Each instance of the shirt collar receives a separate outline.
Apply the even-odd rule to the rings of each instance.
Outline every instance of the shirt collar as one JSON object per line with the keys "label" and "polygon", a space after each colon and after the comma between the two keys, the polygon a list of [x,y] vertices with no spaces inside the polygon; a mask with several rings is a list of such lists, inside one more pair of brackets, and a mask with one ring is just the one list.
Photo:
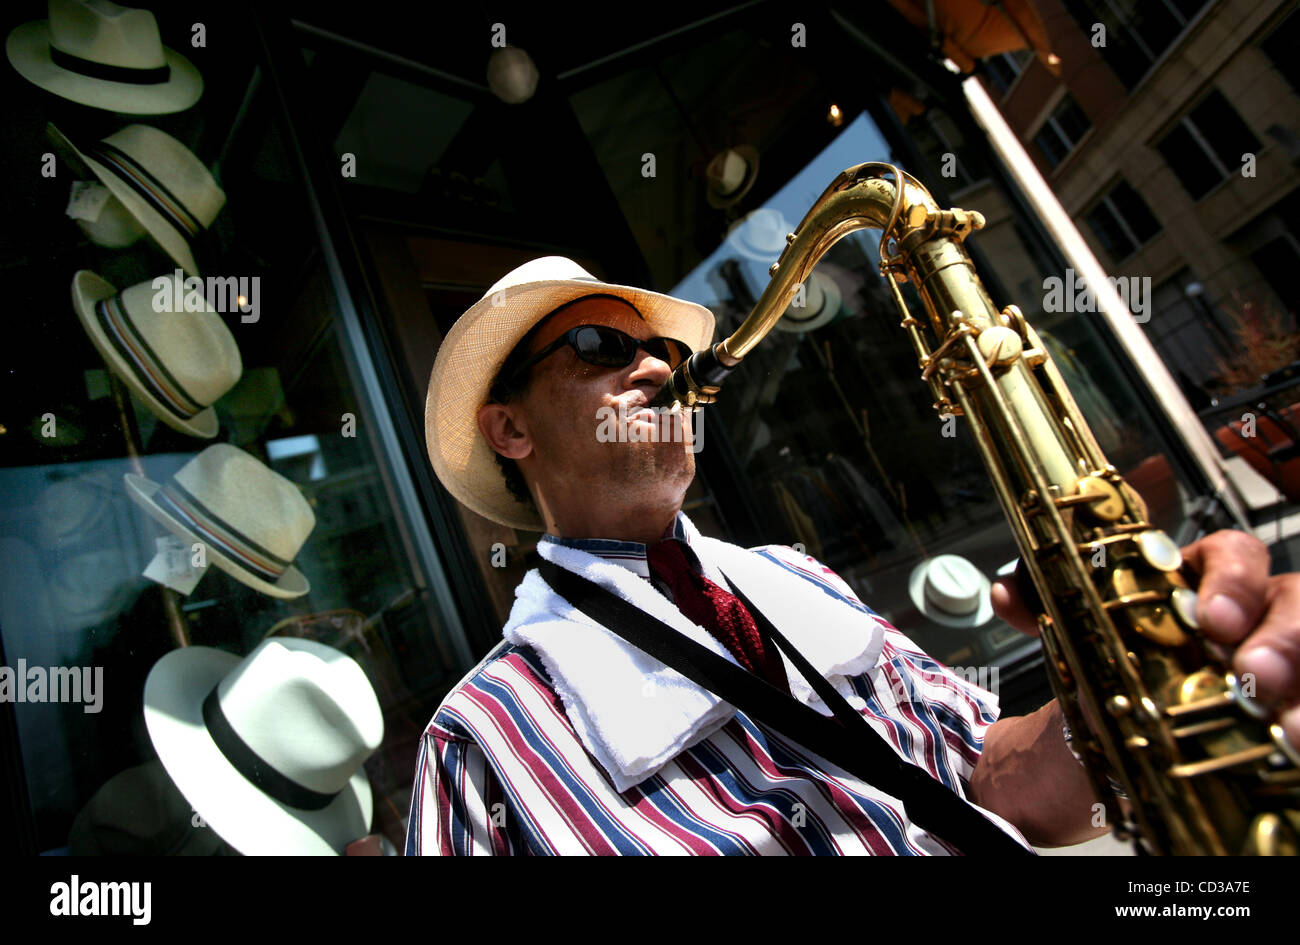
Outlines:
{"label": "shirt collar", "polygon": [[[611,539],[569,539],[545,533],[539,540],[561,546],[580,550],[624,566],[641,577],[650,578],[650,572],[647,560],[647,545],[639,542]],[[664,537],[678,539],[690,545],[690,530],[686,527],[684,514],[679,510],[672,524]]]}

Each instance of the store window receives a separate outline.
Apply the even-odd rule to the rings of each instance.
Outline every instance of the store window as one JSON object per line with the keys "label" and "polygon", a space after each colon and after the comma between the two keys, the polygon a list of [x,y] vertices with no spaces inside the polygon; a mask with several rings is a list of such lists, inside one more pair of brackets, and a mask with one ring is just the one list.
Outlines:
{"label": "store window", "polygon": [[1156,147],[1192,198],[1199,199],[1224,180],[1239,173],[1246,155],[1257,153],[1261,143],[1218,89],[1211,91],[1205,98],[1176,124],[1173,129],[1157,142]]}
{"label": "store window", "polygon": [[1091,123],[1073,98],[1067,93],[1034,137],[1034,142],[1050,168],[1056,168],[1084,137],[1091,127]]}
{"label": "store window", "polygon": [[[192,3],[156,13],[170,74],[134,89],[75,74],[51,92],[48,32],[44,2],[6,7],[5,30],[28,30],[28,50],[5,66],[4,226],[0,254],[14,311],[0,384],[0,553],[1,711],[13,714],[22,766],[5,772],[37,853],[335,853],[367,833],[401,847],[417,744],[432,705],[465,668],[464,647],[444,625],[408,549],[411,530],[427,526],[403,518],[390,492],[389,457],[376,442],[374,417],[387,407],[355,380],[354,364],[370,355],[350,347],[338,329],[339,305],[277,100],[241,17],[218,4]],[[317,743],[323,716],[287,712],[296,692],[310,690],[354,725],[328,724],[349,760],[345,772],[311,782],[327,803],[313,815],[288,816],[246,779],[217,740],[205,686],[239,678],[244,702],[215,702],[235,735],[275,731],[284,741],[261,741],[263,758],[288,767],[287,746]],[[311,780],[328,764],[319,757],[305,763]],[[122,41],[148,44],[147,30]]]}
{"label": "store window", "polygon": [[1115,263],[1121,262],[1135,252],[1159,232],[1161,227],[1144,200],[1127,181],[1121,180],[1108,191],[1093,208],[1084,215],[1094,235]]}
{"label": "store window", "polygon": [[1104,28],[1104,44],[1094,43],[1127,89],[1132,90],[1181,35],[1188,25],[1208,3],[1204,0],[1066,0],[1065,6],[1084,32],[1090,36],[1100,36],[1098,25]]}

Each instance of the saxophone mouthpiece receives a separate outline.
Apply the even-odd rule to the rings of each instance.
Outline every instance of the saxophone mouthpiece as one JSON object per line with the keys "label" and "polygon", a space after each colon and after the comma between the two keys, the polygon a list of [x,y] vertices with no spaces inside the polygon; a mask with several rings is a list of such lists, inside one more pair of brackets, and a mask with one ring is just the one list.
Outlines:
{"label": "saxophone mouthpiece", "polygon": [[676,368],[650,404],[651,407],[671,407],[675,402],[685,406],[712,403],[723,381],[735,367],[724,365],[717,356],[715,348],[708,348],[694,354]]}

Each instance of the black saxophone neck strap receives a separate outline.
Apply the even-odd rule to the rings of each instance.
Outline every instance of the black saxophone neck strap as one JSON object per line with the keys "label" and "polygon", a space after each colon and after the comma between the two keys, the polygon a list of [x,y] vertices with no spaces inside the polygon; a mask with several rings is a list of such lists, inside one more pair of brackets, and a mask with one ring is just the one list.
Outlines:
{"label": "black saxophone neck strap", "polygon": [[734,592],[755,618],[756,622],[790,660],[843,725],[839,725],[737,665],[688,638],[599,585],[544,559],[538,567],[543,577],[559,595],[603,627],[784,736],[903,802],[909,819],[965,854],[1032,855],[1029,851],[923,769],[902,759],[857,710],[853,709],[728,578]]}

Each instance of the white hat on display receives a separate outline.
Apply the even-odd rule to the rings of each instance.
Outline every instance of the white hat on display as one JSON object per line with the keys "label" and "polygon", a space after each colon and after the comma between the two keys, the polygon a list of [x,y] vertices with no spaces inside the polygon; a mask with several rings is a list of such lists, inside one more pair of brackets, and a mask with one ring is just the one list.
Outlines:
{"label": "white hat on display", "polygon": [[928,618],[946,626],[972,628],[980,627],[992,619],[991,582],[972,562],[959,555],[943,554],[922,561],[913,568],[909,580],[909,593],[917,609]]}
{"label": "white hat on display", "polygon": [[48,19],[25,23],[10,31],[5,49],[10,62],[22,76],[46,91],[77,103],[122,114],[157,115],[182,111],[193,105],[202,95],[203,81],[198,71],[184,56],[162,45],[156,19],[149,10],[124,7],[104,0],[48,0]]}
{"label": "white hat on display", "polygon": [[206,823],[234,848],[247,855],[335,855],[370,832],[374,801],[363,763],[383,744],[384,726],[380,704],[361,666],[340,651],[311,640],[273,636],[244,658],[213,648],[191,646],[171,651],[153,666],[144,687],[144,717],[153,746],[172,781]]}
{"label": "white hat on display", "polygon": [[[133,231],[140,228],[188,275],[200,276],[195,250],[227,200],[224,193],[207,167],[182,142],[149,125],[131,124],[82,150],[51,123],[47,127],[52,141],[80,165],[95,175],[110,195],[95,221],[77,220],[91,241],[109,247],[127,245]],[[135,227],[121,218],[124,214],[137,222]]]}
{"label": "white hat on display", "polygon": [[[92,271],[82,270],[73,275],[72,303],[85,331],[111,370],[167,425],[187,435],[210,439],[216,436],[220,425],[212,405],[236,385],[242,374],[242,358],[233,336],[222,319],[198,292],[183,293],[184,283],[172,273],[119,291]],[[184,303],[181,310],[176,309],[176,299]]]}
{"label": "white hat on display", "polygon": [[307,595],[311,584],[292,562],[315,525],[315,514],[295,484],[246,452],[228,444],[220,443],[210,446],[189,461],[167,483],[159,484],[135,473],[124,476],[129,497],[166,528],[188,542],[200,542],[206,547],[208,560],[247,586],[282,600]]}

